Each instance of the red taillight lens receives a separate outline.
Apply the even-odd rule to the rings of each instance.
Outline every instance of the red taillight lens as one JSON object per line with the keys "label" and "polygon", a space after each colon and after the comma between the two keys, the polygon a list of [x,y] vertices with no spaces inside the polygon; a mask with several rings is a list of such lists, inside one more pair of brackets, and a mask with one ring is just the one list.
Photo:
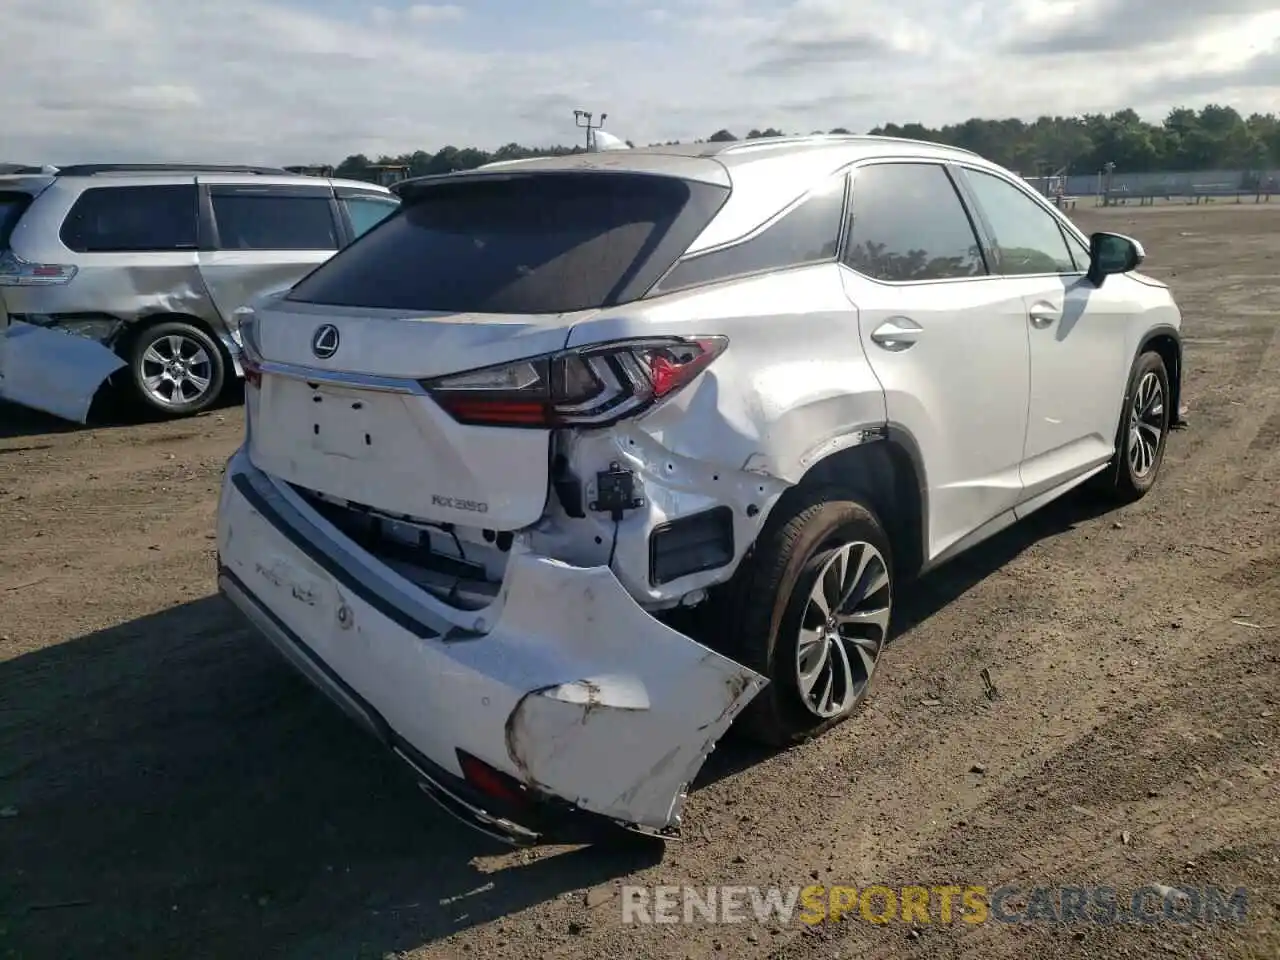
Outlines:
{"label": "red taillight lens", "polygon": [[241,344],[240,364],[243,371],[246,386],[257,388],[261,386],[262,377],[261,360],[257,345],[255,332],[256,312],[251,306],[243,306],[234,311],[232,317],[234,324],[233,336],[237,336]]}
{"label": "red taillight lens", "polygon": [[260,388],[262,379],[262,372],[257,360],[249,351],[244,351],[241,356],[241,365],[244,375],[245,385],[255,388]]}
{"label": "red taillight lens", "polygon": [[478,791],[491,798],[516,806],[526,806],[530,798],[520,782],[460,749],[456,749],[456,753],[465,781]]}
{"label": "red taillight lens", "polygon": [[629,341],[588,348],[483,369],[423,382],[436,401],[459,422],[475,425],[545,428],[576,426],[604,427],[638,414],[689,384],[723,352],[729,342],[722,336],[711,336],[686,339]]}

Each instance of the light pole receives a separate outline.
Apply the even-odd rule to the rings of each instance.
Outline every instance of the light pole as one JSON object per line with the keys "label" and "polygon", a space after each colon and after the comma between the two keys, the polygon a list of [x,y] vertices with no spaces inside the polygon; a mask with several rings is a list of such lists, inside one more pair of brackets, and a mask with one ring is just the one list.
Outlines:
{"label": "light pole", "polygon": [[602,128],[607,117],[607,113],[601,113],[598,122],[593,122],[593,113],[575,108],[574,113],[576,127],[586,129],[586,149],[590,153],[593,137],[592,131]]}

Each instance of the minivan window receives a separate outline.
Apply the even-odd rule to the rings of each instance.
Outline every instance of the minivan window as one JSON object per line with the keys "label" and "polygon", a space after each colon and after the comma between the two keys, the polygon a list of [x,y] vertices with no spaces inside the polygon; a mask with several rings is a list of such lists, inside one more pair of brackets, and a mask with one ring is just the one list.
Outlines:
{"label": "minivan window", "polygon": [[895,282],[910,282],[983,276],[987,269],[974,227],[946,170],[939,164],[902,162],[875,164],[858,169],[854,176],[849,237],[843,262],[856,271],[873,279]]}
{"label": "minivan window", "polygon": [[549,314],[596,308],[617,303],[632,290],[646,289],[665,271],[724,201],[724,189],[671,177],[630,173],[558,172],[476,177],[424,188],[419,199],[409,195],[396,216],[335,256],[296,285],[287,299],[310,303],[419,311],[507,314]]}
{"label": "minivan window", "polygon": [[366,197],[350,197],[343,200],[351,223],[354,236],[358,238],[378,224],[397,209],[398,204],[395,200]]}
{"label": "minivan window", "polygon": [[837,253],[846,193],[846,177],[842,174],[825,183],[757,235],[723,249],[695,255],[678,263],[666,277],[651,291],[651,295],[665,294],[680,289],[760,272],[807,265],[833,260]]}
{"label": "minivan window", "polygon": [[79,252],[158,252],[195,249],[197,245],[197,190],[194,184],[99,187],[86,189],[73,205],[60,229],[61,240],[70,249]]}
{"label": "minivan window", "polygon": [[0,192],[0,251],[8,249],[10,236],[31,201],[30,195],[22,192]]}
{"label": "minivan window", "polygon": [[1055,218],[1037,202],[1020,189],[999,177],[974,169],[966,169],[965,176],[991,229],[998,256],[997,271],[1005,275],[1021,275],[1074,272],[1076,268],[1061,228]]}
{"label": "minivan window", "polygon": [[211,199],[221,250],[260,250],[283,251],[333,250],[338,249],[338,235],[330,199],[326,196],[303,196],[273,195],[269,193],[222,192],[214,188]]}

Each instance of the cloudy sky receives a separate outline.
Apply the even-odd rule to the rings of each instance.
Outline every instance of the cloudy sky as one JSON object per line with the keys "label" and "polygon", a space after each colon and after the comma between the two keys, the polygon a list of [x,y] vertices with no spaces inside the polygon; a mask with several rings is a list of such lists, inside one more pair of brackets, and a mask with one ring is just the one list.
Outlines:
{"label": "cloudy sky", "polygon": [[281,163],[336,162],[352,152],[387,153],[455,146],[572,142],[574,107],[610,114],[607,130],[638,142],[703,137],[724,126],[741,134],[753,126],[799,131],[845,125],[857,132],[887,121],[939,124],[975,116],[1017,116],[1111,110],[1131,105],[1154,120],[1178,104],[1231,103],[1243,112],[1280,109],[1280,11],[1275,0],[527,0],[455,0],[449,3],[341,0],[3,0],[0,81],[0,160],[47,162],[162,158]]}

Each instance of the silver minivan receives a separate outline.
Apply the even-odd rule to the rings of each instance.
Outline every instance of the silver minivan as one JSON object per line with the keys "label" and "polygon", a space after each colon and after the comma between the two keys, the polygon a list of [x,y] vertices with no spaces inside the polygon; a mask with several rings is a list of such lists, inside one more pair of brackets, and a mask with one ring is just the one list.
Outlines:
{"label": "silver minivan", "polygon": [[144,404],[166,416],[187,416],[209,407],[233,376],[243,376],[235,311],[259,295],[287,288],[398,208],[398,199],[384,187],[368,183],[300,175],[276,168],[213,164],[87,164],[0,176],[0,397],[83,422],[95,392],[108,377],[122,381]]}

